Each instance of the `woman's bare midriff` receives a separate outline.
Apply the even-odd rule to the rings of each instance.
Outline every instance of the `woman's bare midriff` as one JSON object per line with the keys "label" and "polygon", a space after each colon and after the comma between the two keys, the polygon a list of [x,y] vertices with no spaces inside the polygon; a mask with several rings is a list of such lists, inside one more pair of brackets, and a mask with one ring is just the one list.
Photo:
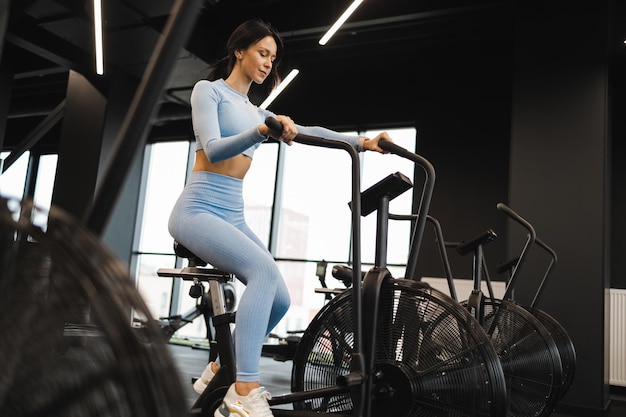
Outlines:
{"label": "woman's bare midriff", "polygon": [[240,179],[244,178],[251,165],[252,158],[241,154],[226,160],[214,163],[209,161],[204,152],[205,151],[199,150],[196,153],[193,171],[206,171],[215,173]]}

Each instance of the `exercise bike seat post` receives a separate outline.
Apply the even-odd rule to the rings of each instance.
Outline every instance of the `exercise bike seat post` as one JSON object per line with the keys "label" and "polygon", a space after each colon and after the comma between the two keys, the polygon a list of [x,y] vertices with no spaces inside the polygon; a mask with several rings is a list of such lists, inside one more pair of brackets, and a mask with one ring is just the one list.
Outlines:
{"label": "exercise bike seat post", "polygon": [[215,360],[219,355],[221,364],[234,364],[230,366],[222,365],[203,393],[197,400],[192,409],[199,410],[207,399],[205,395],[213,391],[213,387],[227,387],[235,381],[236,375],[234,353],[232,347],[232,338],[230,324],[235,322],[235,312],[227,312],[223,289],[223,284],[232,280],[232,275],[218,269],[204,268],[207,263],[181,244],[175,241],[174,249],[177,256],[188,259],[190,266],[179,269],[170,269],[162,268],[157,271],[158,276],[179,277],[185,280],[191,280],[195,283],[207,282],[209,287],[208,293],[210,298],[211,312],[204,312],[205,318],[212,321],[216,332],[215,340],[211,341],[210,360]]}
{"label": "exercise bike seat post", "polygon": [[[473,288],[467,302],[467,307],[470,312],[478,321],[482,326],[484,315],[484,308],[485,302],[481,287],[484,264],[484,255],[483,246],[493,241],[498,237],[493,230],[489,229],[467,241],[463,241],[458,244],[456,248],[457,252],[461,255],[465,255],[473,252]],[[494,294],[490,294],[492,298]],[[488,285],[491,282],[487,281]]]}

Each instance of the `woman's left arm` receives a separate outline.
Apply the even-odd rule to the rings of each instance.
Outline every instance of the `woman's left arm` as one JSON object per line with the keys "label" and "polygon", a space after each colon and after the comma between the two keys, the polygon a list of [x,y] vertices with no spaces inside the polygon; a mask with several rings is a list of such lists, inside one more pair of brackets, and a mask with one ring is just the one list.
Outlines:
{"label": "woman's left arm", "polygon": [[[380,140],[385,139],[392,142],[391,138],[387,132],[382,132],[372,139],[362,136],[340,133],[324,127],[316,126],[305,126],[294,123],[288,116],[279,116],[267,110],[265,110],[268,116],[277,118],[285,127],[285,121],[289,126],[294,126],[298,133],[313,136],[322,137],[327,139],[343,141],[349,143],[356,148],[358,152],[369,150],[384,153],[388,153],[378,146]],[[290,139],[287,144],[291,144]],[[281,119],[283,118],[287,119],[284,121]]]}
{"label": "woman's left arm", "polygon": [[359,151],[367,151],[365,150],[375,151],[381,153],[388,153],[378,146],[381,139],[384,139],[393,142],[393,141],[387,132],[382,132],[372,139],[362,136],[343,134],[323,127],[315,126],[306,126],[296,125],[299,133],[322,137],[333,140],[339,140],[350,143]]}

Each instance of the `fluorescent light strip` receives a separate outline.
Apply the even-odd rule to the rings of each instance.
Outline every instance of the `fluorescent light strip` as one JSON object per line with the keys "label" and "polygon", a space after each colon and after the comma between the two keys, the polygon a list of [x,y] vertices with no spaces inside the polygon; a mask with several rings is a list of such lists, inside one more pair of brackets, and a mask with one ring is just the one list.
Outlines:
{"label": "fluorescent light strip", "polygon": [[93,0],[94,8],[94,30],[95,44],[96,66],[96,73],[99,75],[103,75],[104,71],[103,56],[103,44],[102,21],[102,11],[101,0]]}
{"label": "fluorescent light strip", "polygon": [[364,0],[354,0],[353,2],[326,33],[319,41],[319,45],[325,45],[328,41],[350,16],[363,1]]}
{"label": "fluorescent light strip", "polygon": [[266,99],[260,106],[260,108],[265,109],[271,104],[274,100],[288,85],[298,74],[300,70],[293,69],[285,78],[270,94]]}

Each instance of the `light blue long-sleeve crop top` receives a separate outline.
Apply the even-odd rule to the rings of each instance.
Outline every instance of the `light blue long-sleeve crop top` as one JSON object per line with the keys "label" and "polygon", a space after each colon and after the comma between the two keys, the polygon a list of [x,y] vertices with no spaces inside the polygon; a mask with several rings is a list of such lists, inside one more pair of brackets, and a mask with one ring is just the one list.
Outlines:
{"label": "light blue long-sleeve crop top", "polygon": [[[260,108],[251,103],[247,96],[233,89],[222,79],[214,81],[201,80],[194,86],[191,96],[192,120],[193,128],[196,141],[196,150],[203,149],[209,161],[218,162],[232,157],[242,153],[252,158],[255,149],[267,138],[258,131],[258,125],[263,124],[266,118],[270,116],[276,116],[273,112]],[[321,127],[296,125],[299,133],[348,142],[358,149],[362,148],[361,137],[343,134]]]}

